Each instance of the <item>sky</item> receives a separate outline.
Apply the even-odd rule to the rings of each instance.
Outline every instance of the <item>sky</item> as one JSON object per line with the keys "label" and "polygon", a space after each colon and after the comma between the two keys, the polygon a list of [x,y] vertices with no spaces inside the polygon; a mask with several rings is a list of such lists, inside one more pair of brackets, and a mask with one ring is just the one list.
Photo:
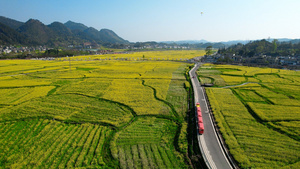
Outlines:
{"label": "sky", "polygon": [[20,21],[25,22],[31,18],[36,19],[47,25],[55,21],[63,23],[70,21],[81,23],[89,27],[93,27],[99,30],[103,28],[111,29],[122,38],[131,42],[162,41],[195,40],[205,40],[213,42],[218,42],[234,40],[252,40],[272,38],[281,38],[300,39],[300,24],[299,20],[300,16],[300,0],[0,0],[0,16],[3,16]]}

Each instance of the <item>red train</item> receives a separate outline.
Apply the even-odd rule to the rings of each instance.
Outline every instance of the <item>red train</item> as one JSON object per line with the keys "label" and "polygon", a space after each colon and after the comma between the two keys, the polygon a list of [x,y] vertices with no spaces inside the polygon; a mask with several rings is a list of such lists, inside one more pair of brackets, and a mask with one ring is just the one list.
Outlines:
{"label": "red train", "polygon": [[202,117],[201,108],[199,103],[196,103],[197,113],[197,118],[198,130],[199,134],[203,134],[204,132],[203,118]]}

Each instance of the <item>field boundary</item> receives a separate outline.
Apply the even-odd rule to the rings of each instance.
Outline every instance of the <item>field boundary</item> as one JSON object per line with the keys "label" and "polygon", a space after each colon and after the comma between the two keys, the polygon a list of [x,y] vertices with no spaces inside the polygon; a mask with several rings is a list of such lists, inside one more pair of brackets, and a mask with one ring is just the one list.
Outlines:
{"label": "field boundary", "polygon": [[180,123],[181,121],[179,118],[179,116],[174,107],[172,104],[164,100],[157,97],[157,92],[155,88],[149,85],[145,84],[145,82],[146,81],[142,80],[142,85],[145,85],[143,86],[148,87],[152,89],[153,91],[154,98],[159,101],[164,103],[165,104],[169,106],[167,107],[170,107],[174,116],[177,118]]}

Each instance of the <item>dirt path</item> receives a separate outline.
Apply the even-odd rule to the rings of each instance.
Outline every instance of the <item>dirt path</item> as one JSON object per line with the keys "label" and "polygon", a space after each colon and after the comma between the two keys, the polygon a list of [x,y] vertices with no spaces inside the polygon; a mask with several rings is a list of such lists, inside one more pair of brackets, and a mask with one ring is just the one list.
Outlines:
{"label": "dirt path", "polygon": [[234,87],[241,86],[252,83],[260,84],[257,82],[245,82],[245,83],[237,85],[234,85],[222,87],[220,88],[227,88]]}

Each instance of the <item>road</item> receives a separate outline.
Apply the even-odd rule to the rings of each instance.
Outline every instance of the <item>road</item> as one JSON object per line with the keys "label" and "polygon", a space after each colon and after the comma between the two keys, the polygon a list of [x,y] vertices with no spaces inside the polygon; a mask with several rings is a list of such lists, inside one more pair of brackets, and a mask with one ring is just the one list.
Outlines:
{"label": "road", "polygon": [[195,66],[189,73],[192,83],[194,91],[195,103],[195,105],[198,101],[200,104],[203,119],[204,127],[204,133],[205,134],[201,135],[198,134],[198,138],[199,146],[203,156],[205,162],[208,167],[208,168],[217,169],[232,169],[232,168],[222,148],[214,129],[213,122],[212,122],[210,113],[207,105],[207,101],[204,95],[203,87],[201,87],[196,75],[196,71],[200,65],[201,64],[195,64]]}

